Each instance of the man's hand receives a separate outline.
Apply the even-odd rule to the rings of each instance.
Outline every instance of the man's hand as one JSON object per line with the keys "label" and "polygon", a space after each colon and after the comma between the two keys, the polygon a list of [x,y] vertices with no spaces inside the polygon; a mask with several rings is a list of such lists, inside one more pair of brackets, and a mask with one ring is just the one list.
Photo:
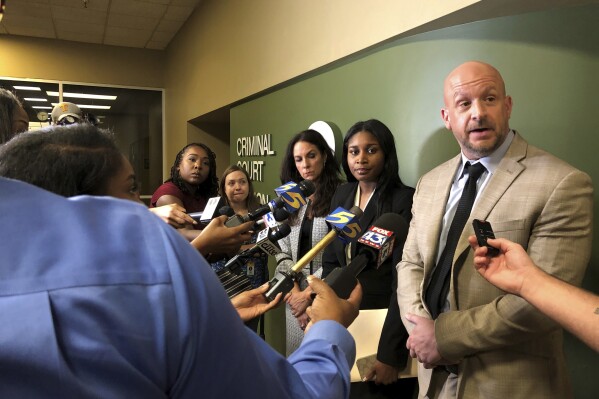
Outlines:
{"label": "man's hand", "polygon": [[244,322],[248,321],[265,313],[271,309],[277,306],[281,299],[282,293],[277,294],[274,300],[269,303],[266,299],[264,295],[269,289],[269,284],[267,283],[255,289],[246,291],[244,291],[230,300]]}
{"label": "man's hand", "polygon": [[[305,330],[310,320],[306,312],[307,307],[312,303],[311,295],[313,291],[309,286],[304,291],[300,291],[299,288],[292,290],[291,294],[285,299],[290,309],[293,316],[296,317],[299,327],[303,330]],[[297,287],[297,283],[295,283],[295,287]]]}
{"label": "man's hand", "polygon": [[223,215],[212,220],[191,243],[196,249],[205,256],[210,253],[237,253],[242,243],[250,239],[252,234],[251,230],[254,224],[252,221],[233,227],[226,227],[224,224],[228,217]]}
{"label": "man's hand", "polygon": [[374,381],[376,385],[386,385],[391,384],[397,381],[399,372],[400,370],[397,368],[376,360],[373,366],[363,379],[363,381]]}
{"label": "man's hand", "polygon": [[291,295],[286,298],[286,301],[290,308],[293,316],[297,317],[303,314],[308,306],[312,303],[311,295],[312,291],[308,286],[304,291],[296,290],[292,290]]}
{"label": "man's hand", "polygon": [[524,249],[519,244],[503,239],[488,239],[488,243],[492,246],[500,250],[499,255],[492,257],[487,256],[487,247],[479,247],[475,236],[470,236],[469,241],[471,246],[474,250],[474,265],[477,271],[487,280],[501,289],[513,294],[521,295],[522,288],[526,280],[535,273],[541,272],[534,264]]}
{"label": "man's hand", "polygon": [[179,229],[189,225],[194,225],[198,223],[187,214],[185,208],[175,203],[171,203],[173,204],[165,205],[153,208],[149,208],[150,211],[161,218],[165,222],[175,228]]}
{"label": "man's hand", "polygon": [[353,322],[359,313],[359,307],[362,297],[362,289],[360,284],[358,283],[347,300],[340,299],[328,285],[320,279],[313,276],[308,276],[308,282],[311,288],[316,295],[312,305],[307,308],[306,312],[310,319],[305,331],[307,332],[312,325],[321,320],[334,320],[347,327]]}
{"label": "man's hand", "polygon": [[436,340],[434,333],[434,321],[428,318],[421,317],[413,314],[408,313],[405,318],[414,324],[414,326],[407,341],[406,347],[410,352],[410,357],[415,358],[427,368],[432,368],[438,365],[445,364],[450,364],[442,358],[438,350]]}

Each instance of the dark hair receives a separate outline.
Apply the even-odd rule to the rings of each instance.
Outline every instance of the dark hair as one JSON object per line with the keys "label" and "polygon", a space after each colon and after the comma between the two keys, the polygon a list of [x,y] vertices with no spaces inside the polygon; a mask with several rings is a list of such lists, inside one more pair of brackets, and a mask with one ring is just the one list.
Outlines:
{"label": "dark hair", "polygon": [[368,132],[375,136],[378,141],[384,156],[384,167],[377,184],[377,189],[380,193],[377,206],[377,214],[384,213],[383,209],[389,207],[394,188],[398,188],[405,187],[399,176],[399,167],[394,137],[391,131],[385,124],[378,120],[374,119],[357,122],[349,129],[345,136],[343,143],[343,150],[342,163],[348,182],[354,182],[358,180],[352,175],[347,160],[348,152],[348,142],[354,135],[360,132]]}
{"label": "dark hair", "polygon": [[336,189],[342,182],[340,171],[339,163],[323,136],[315,130],[308,129],[296,134],[288,144],[282,164],[282,170],[280,175],[281,183],[292,181],[299,183],[302,179],[301,175],[296,166],[293,154],[294,147],[299,141],[307,142],[317,147],[321,154],[326,158],[323,170],[317,181],[316,190],[312,206],[313,212],[315,217],[322,217],[328,214],[332,197]]}
{"label": "dark hair", "polygon": [[112,133],[89,124],[75,124],[68,126],[52,126],[18,135],[0,147],[0,176],[21,180],[66,197],[85,194],[94,195],[104,195],[111,178],[117,175],[123,164],[123,156],[116,144]]}
{"label": "dark hair", "polygon": [[246,199],[246,206],[248,211],[252,211],[259,207],[260,203],[257,198],[255,194],[252,181],[247,171],[243,168],[235,164],[233,164],[226,169],[223,174],[220,180],[219,188],[221,196],[225,198],[226,202],[230,205],[229,200],[226,195],[225,190],[226,177],[230,174],[237,171],[243,172],[249,184],[248,192],[248,196]]}
{"label": "dark hair", "polygon": [[0,144],[4,143],[10,140],[14,135],[12,131],[13,118],[15,109],[23,106],[22,102],[12,92],[2,88],[0,88]]}
{"label": "dark hair", "polygon": [[[199,143],[190,143],[181,149],[176,156],[173,166],[171,168],[170,177],[167,181],[172,181],[182,192],[190,194],[195,198],[203,197],[208,198],[216,196],[218,192],[218,179],[216,175],[216,155],[207,145]],[[180,176],[179,169],[180,164],[187,149],[194,146],[203,148],[208,155],[209,161],[209,174],[205,181],[195,187],[195,192],[190,192],[186,183]]]}

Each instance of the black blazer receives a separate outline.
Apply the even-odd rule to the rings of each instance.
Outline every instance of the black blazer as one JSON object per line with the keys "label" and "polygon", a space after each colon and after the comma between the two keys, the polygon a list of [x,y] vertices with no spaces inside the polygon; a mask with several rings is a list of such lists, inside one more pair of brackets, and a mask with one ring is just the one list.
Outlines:
{"label": "black blazer", "polygon": [[[377,359],[386,364],[400,368],[406,367],[408,352],[405,346],[408,335],[400,317],[396,293],[397,289],[397,275],[396,266],[401,259],[403,248],[403,243],[399,243],[392,256],[377,269],[368,266],[357,276],[363,288],[363,297],[360,309],[377,309],[388,308],[388,312],[383,328],[378,348]],[[359,224],[363,233],[383,213],[391,212],[399,214],[409,223],[411,219],[411,211],[414,189],[410,187],[395,188],[392,197],[380,211],[377,209],[380,192],[375,191],[360,219]],[[327,276],[335,267],[346,266],[345,246],[340,240],[336,240],[325,249],[323,256],[323,278]],[[358,183],[352,182],[341,185],[337,188],[331,202],[331,211],[340,206],[348,210],[353,206]],[[352,245],[352,258],[355,257],[355,245]]]}

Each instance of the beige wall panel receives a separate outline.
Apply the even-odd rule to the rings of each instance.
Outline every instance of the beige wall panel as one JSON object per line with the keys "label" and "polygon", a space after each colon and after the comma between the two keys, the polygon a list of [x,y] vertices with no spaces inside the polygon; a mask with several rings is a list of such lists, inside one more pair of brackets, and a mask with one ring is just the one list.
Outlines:
{"label": "beige wall panel", "polygon": [[297,1],[287,0],[204,0],[180,31],[168,48],[166,84],[166,120],[165,165],[172,163],[177,148],[184,146],[187,121],[323,66],[475,3],[480,0],[433,1],[419,2],[408,0],[377,0],[370,2],[358,0]]}

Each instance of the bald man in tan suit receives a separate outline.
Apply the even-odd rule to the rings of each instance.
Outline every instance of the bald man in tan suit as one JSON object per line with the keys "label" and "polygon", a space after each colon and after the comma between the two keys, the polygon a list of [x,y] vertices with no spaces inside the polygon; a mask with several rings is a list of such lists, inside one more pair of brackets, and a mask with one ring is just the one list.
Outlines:
{"label": "bald man in tan suit", "polygon": [[[462,149],[459,155],[434,169],[419,180],[414,198],[413,215],[402,259],[398,266],[398,299],[403,321],[410,335],[407,345],[412,357],[418,359],[420,397],[441,398],[567,398],[572,396],[563,353],[561,328],[521,298],[496,288],[479,275],[473,267],[473,253],[468,243],[468,236],[473,234],[472,219],[482,219],[491,222],[496,236],[509,239],[522,245],[536,264],[548,273],[574,285],[580,285],[591,254],[592,218],[592,186],[589,176],[548,153],[530,145],[516,132],[508,128],[513,99],[505,94],[505,85],[499,72],[490,65],[478,62],[466,62],[451,72],[446,79],[444,90],[445,108],[440,112],[447,128],[452,131]],[[464,166],[469,160],[486,167],[477,184],[476,198],[469,217],[458,239],[449,274],[449,292],[437,318],[433,319],[427,301],[432,275],[444,247],[462,189],[465,185]]]}

